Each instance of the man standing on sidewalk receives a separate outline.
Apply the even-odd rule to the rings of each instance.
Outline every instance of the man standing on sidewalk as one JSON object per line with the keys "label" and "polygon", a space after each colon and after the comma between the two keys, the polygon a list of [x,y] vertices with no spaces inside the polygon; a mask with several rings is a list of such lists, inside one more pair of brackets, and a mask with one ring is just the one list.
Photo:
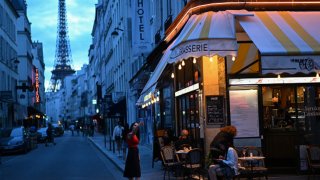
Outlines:
{"label": "man standing on sidewalk", "polygon": [[117,122],[117,126],[115,126],[113,133],[113,139],[116,143],[117,149],[119,156],[121,156],[121,152],[122,138],[122,131],[124,130],[123,126],[122,126],[120,121]]}

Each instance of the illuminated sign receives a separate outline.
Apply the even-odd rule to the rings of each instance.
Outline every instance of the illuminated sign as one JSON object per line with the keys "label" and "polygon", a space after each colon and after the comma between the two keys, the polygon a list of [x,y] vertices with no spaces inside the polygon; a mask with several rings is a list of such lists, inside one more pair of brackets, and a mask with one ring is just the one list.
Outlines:
{"label": "illuminated sign", "polygon": [[149,92],[148,94],[144,96],[144,102],[145,102],[151,99],[152,97],[152,92]]}
{"label": "illuminated sign", "polygon": [[39,73],[37,67],[35,70],[35,98],[36,96],[35,101],[36,103],[40,103],[40,99],[39,88]]}
{"label": "illuminated sign", "polygon": [[184,94],[194,91],[199,89],[199,83],[195,84],[184,89],[180,90],[176,92],[175,93],[176,98],[177,97]]}

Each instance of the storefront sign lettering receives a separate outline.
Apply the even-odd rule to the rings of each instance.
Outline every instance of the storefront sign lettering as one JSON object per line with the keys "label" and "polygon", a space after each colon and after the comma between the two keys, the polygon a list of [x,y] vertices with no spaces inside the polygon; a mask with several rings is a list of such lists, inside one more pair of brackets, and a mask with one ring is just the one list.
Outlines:
{"label": "storefront sign lettering", "polygon": [[204,43],[206,44],[192,44],[184,46],[178,49],[178,52],[176,56],[177,57],[183,54],[185,54],[193,52],[198,52],[209,51],[208,48],[208,44]]}
{"label": "storefront sign lettering", "polygon": [[306,112],[305,116],[313,117],[316,116],[320,116],[320,107],[305,107],[305,114]]}
{"label": "storefront sign lettering", "polygon": [[316,68],[317,69],[319,69],[319,65],[315,63],[317,62],[313,61],[315,60],[311,58],[293,58],[292,57],[291,62],[296,63],[300,64],[299,65],[300,70],[306,70],[310,71]]}
{"label": "storefront sign lettering", "polygon": [[152,98],[152,93],[150,92],[144,96],[144,102],[146,102]]}
{"label": "storefront sign lettering", "polygon": [[287,73],[292,74],[299,73],[303,73],[307,74],[313,72],[318,72],[320,68],[320,56],[318,55],[312,55],[308,56],[262,56],[261,58],[261,62],[262,74],[266,74],[270,73],[277,74]]}
{"label": "storefront sign lettering", "polygon": [[35,101],[36,103],[40,103],[40,99],[39,88],[39,73],[37,67],[35,70]]}
{"label": "storefront sign lettering", "polygon": [[140,40],[144,40],[144,26],[143,21],[144,17],[143,0],[138,0],[137,3],[137,7],[138,7],[137,11],[138,17],[138,27]]}

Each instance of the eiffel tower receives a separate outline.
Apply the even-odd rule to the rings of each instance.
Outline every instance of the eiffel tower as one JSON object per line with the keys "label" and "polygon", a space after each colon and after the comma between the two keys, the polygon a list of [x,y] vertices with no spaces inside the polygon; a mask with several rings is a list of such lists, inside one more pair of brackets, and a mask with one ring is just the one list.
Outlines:
{"label": "eiffel tower", "polygon": [[75,73],[75,71],[72,67],[72,59],[69,39],[68,34],[67,18],[66,13],[66,5],[65,0],[59,0],[58,13],[57,35],[56,44],[56,48],[54,66],[53,70],[51,71],[52,73],[49,90],[52,92],[54,92],[58,90],[62,87],[63,87],[64,78]]}

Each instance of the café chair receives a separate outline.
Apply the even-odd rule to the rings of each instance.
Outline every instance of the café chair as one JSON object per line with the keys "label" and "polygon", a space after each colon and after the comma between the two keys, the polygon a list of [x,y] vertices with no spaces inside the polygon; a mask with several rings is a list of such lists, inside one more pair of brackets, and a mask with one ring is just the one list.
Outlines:
{"label": "caf\u00e9 chair", "polygon": [[192,179],[192,176],[198,174],[199,178],[200,179],[202,168],[202,155],[201,157],[202,152],[201,149],[197,148],[194,148],[189,151],[186,156],[186,159],[183,165],[185,171],[183,172],[188,172],[188,179]]}
{"label": "caf\u00e9 chair", "polygon": [[175,153],[175,149],[171,146],[164,146],[163,148],[162,146],[160,153],[163,161],[164,169],[164,180],[167,174],[169,179],[170,179],[170,173],[171,173],[175,170],[177,170],[177,167],[180,165],[179,158]]}
{"label": "caf\u00e9 chair", "polygon": [[314,174],[315,176],[316,170],[320,170],[320,146],[314,145],[308,145],[306,149],[307,153],[307,156],[308,166],[313,176]]}

